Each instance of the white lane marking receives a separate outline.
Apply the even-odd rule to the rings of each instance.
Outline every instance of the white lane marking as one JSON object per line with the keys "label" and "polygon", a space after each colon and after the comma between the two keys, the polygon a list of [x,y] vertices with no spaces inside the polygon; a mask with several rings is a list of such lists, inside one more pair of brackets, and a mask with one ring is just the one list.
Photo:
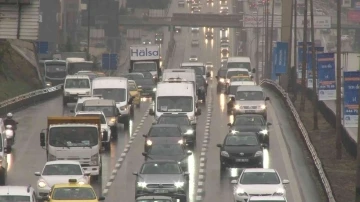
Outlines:
{"label": "white lane marking", "polygon": [[130,139],[126,145],[123,151],[117,161],[113,170],[112,171],[110,176],[102,192],[102,195],[105,196],[107,195],[110,187],[116,176],[118,171],[121,167],[125,159],[127,154],[130,149],[134,139],[135,139],[139,132],[146,118],[148,117],[149,109],[152,108],[152,104],[151,103],[148,109],[147,109],[140,122],[136,128]]}
{"label": "white lane marking", "polygon": [[198,174],[198,181],[196,191],[196,198],[195,196],[196,201],[202,201],[203,199],[204,191],[203,187],[205,183],[206,162],[206,158],[207,148],[210,141],[210,126],[212,114],[212,107],[213,105],[212,100],[213,102],[212,96],[212,92],[210,89],[209,97],[207,100],[207,113],[205,125],[205,129],[203,138],[201,151],[200,156],[200,160]]}

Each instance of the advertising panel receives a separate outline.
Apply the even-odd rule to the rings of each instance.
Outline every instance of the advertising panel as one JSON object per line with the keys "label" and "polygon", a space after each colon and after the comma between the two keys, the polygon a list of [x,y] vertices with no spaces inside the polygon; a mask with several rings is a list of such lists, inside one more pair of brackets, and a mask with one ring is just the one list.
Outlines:
{"label": "advertising panel", "polygon": [[317,56],[317,65],[318,87],[318,98],[320,101],[329,100],[336,100],[336,88],[335,67],[335,60],[334,53],[318,53]]}
{"label": "advertising panel", "polygon": [[360,93],[359,95],[360,83],[360,71],[350,71],[348,72],[344,72],[344,84],[343,107],[344,105],[343,114],[343,118],[344,122],[343,123],[344,127],[358,127],[358,109],[359,99]]}

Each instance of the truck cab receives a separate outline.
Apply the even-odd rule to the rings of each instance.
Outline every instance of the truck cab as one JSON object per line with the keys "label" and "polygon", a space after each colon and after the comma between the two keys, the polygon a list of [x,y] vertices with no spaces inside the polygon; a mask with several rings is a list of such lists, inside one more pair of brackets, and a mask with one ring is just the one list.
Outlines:
{"label": "truck cab", "polygon": [[48,117],[47,122],[47,128],[42,130],[40,134],[40,146],[46,150],[46,155],[47,161],[62,160],[72,160],[79,161],[83,169],[88,172],[97,179],[101,178],[102,166],[102,162],[100,153],[102,145],[101,132],[101,121],[99,117]]}

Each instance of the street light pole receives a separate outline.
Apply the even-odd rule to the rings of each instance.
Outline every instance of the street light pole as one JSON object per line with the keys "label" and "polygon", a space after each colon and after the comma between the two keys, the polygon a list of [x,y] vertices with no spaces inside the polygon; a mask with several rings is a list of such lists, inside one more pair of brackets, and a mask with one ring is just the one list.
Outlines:
{"label": "street light pole", "polygon": [[256,16],[257,21],[256,28],[256,56],[255,54],[256,60],[256,70],[255,75],[256,79],[256,83],[259,84],[259,34],[260,30],[259,27],[259,21],[258,16],[259,18],[259,11],[257,7]]}
{"label": "street light pole", "polygon": [[342,128],[341,119],[341,68],[341,2],[343,1],[337,1],[337,52],[336,71],[337,75],[336,76],[336,158],[341,160],[342,156],[342,152],[341,131],[341,126]]}
{"label": "street light pole", "polygon": [[307,20],[308,2],[308,0],[305,0],[304,14],[303,27],[303,45],[302,64],[302,76],[301,81],[302,89],[300,105],[300,111],[304,111],[305,109],[305,99],[307,87],[305,81],[306,77],[307,61],[307,29],[308,31]]}
{"label": "street light pole", "polygon": [[315,45],[314,40],[315,42],[314,19],[314,15],[313,0],[310,0],[310,5],[311,25],[311,29],[312,53],[311,51],[312,57],[312,71],[313,83],[312,81],[313,89],[312,101],[313,107],[313,129],[316,130],[318,129],[317,104],[318,99],[317,94],[317,69],[316,56]]}
{"label": "street light pole", "polygon": [[88,19],[87,30],[87,59],[88,61],[92,60],[90,58],[90,18],[91,10],[90,12],[91,6],[91,1],[93,0],[88,0],[87,9],[88,18],[86,19]]}

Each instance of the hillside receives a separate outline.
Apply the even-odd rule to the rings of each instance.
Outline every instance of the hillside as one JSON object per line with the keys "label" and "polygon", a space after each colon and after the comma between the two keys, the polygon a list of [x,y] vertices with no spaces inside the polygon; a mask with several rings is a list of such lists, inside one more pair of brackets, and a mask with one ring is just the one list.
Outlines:
{"label": "hillside", "polygon": [[0,102],[7,99],[41,88],[41,83],[38,78],[36,70],[31,64],[14,50],[12,49],[10,44],[5,40],[0,40]]}

